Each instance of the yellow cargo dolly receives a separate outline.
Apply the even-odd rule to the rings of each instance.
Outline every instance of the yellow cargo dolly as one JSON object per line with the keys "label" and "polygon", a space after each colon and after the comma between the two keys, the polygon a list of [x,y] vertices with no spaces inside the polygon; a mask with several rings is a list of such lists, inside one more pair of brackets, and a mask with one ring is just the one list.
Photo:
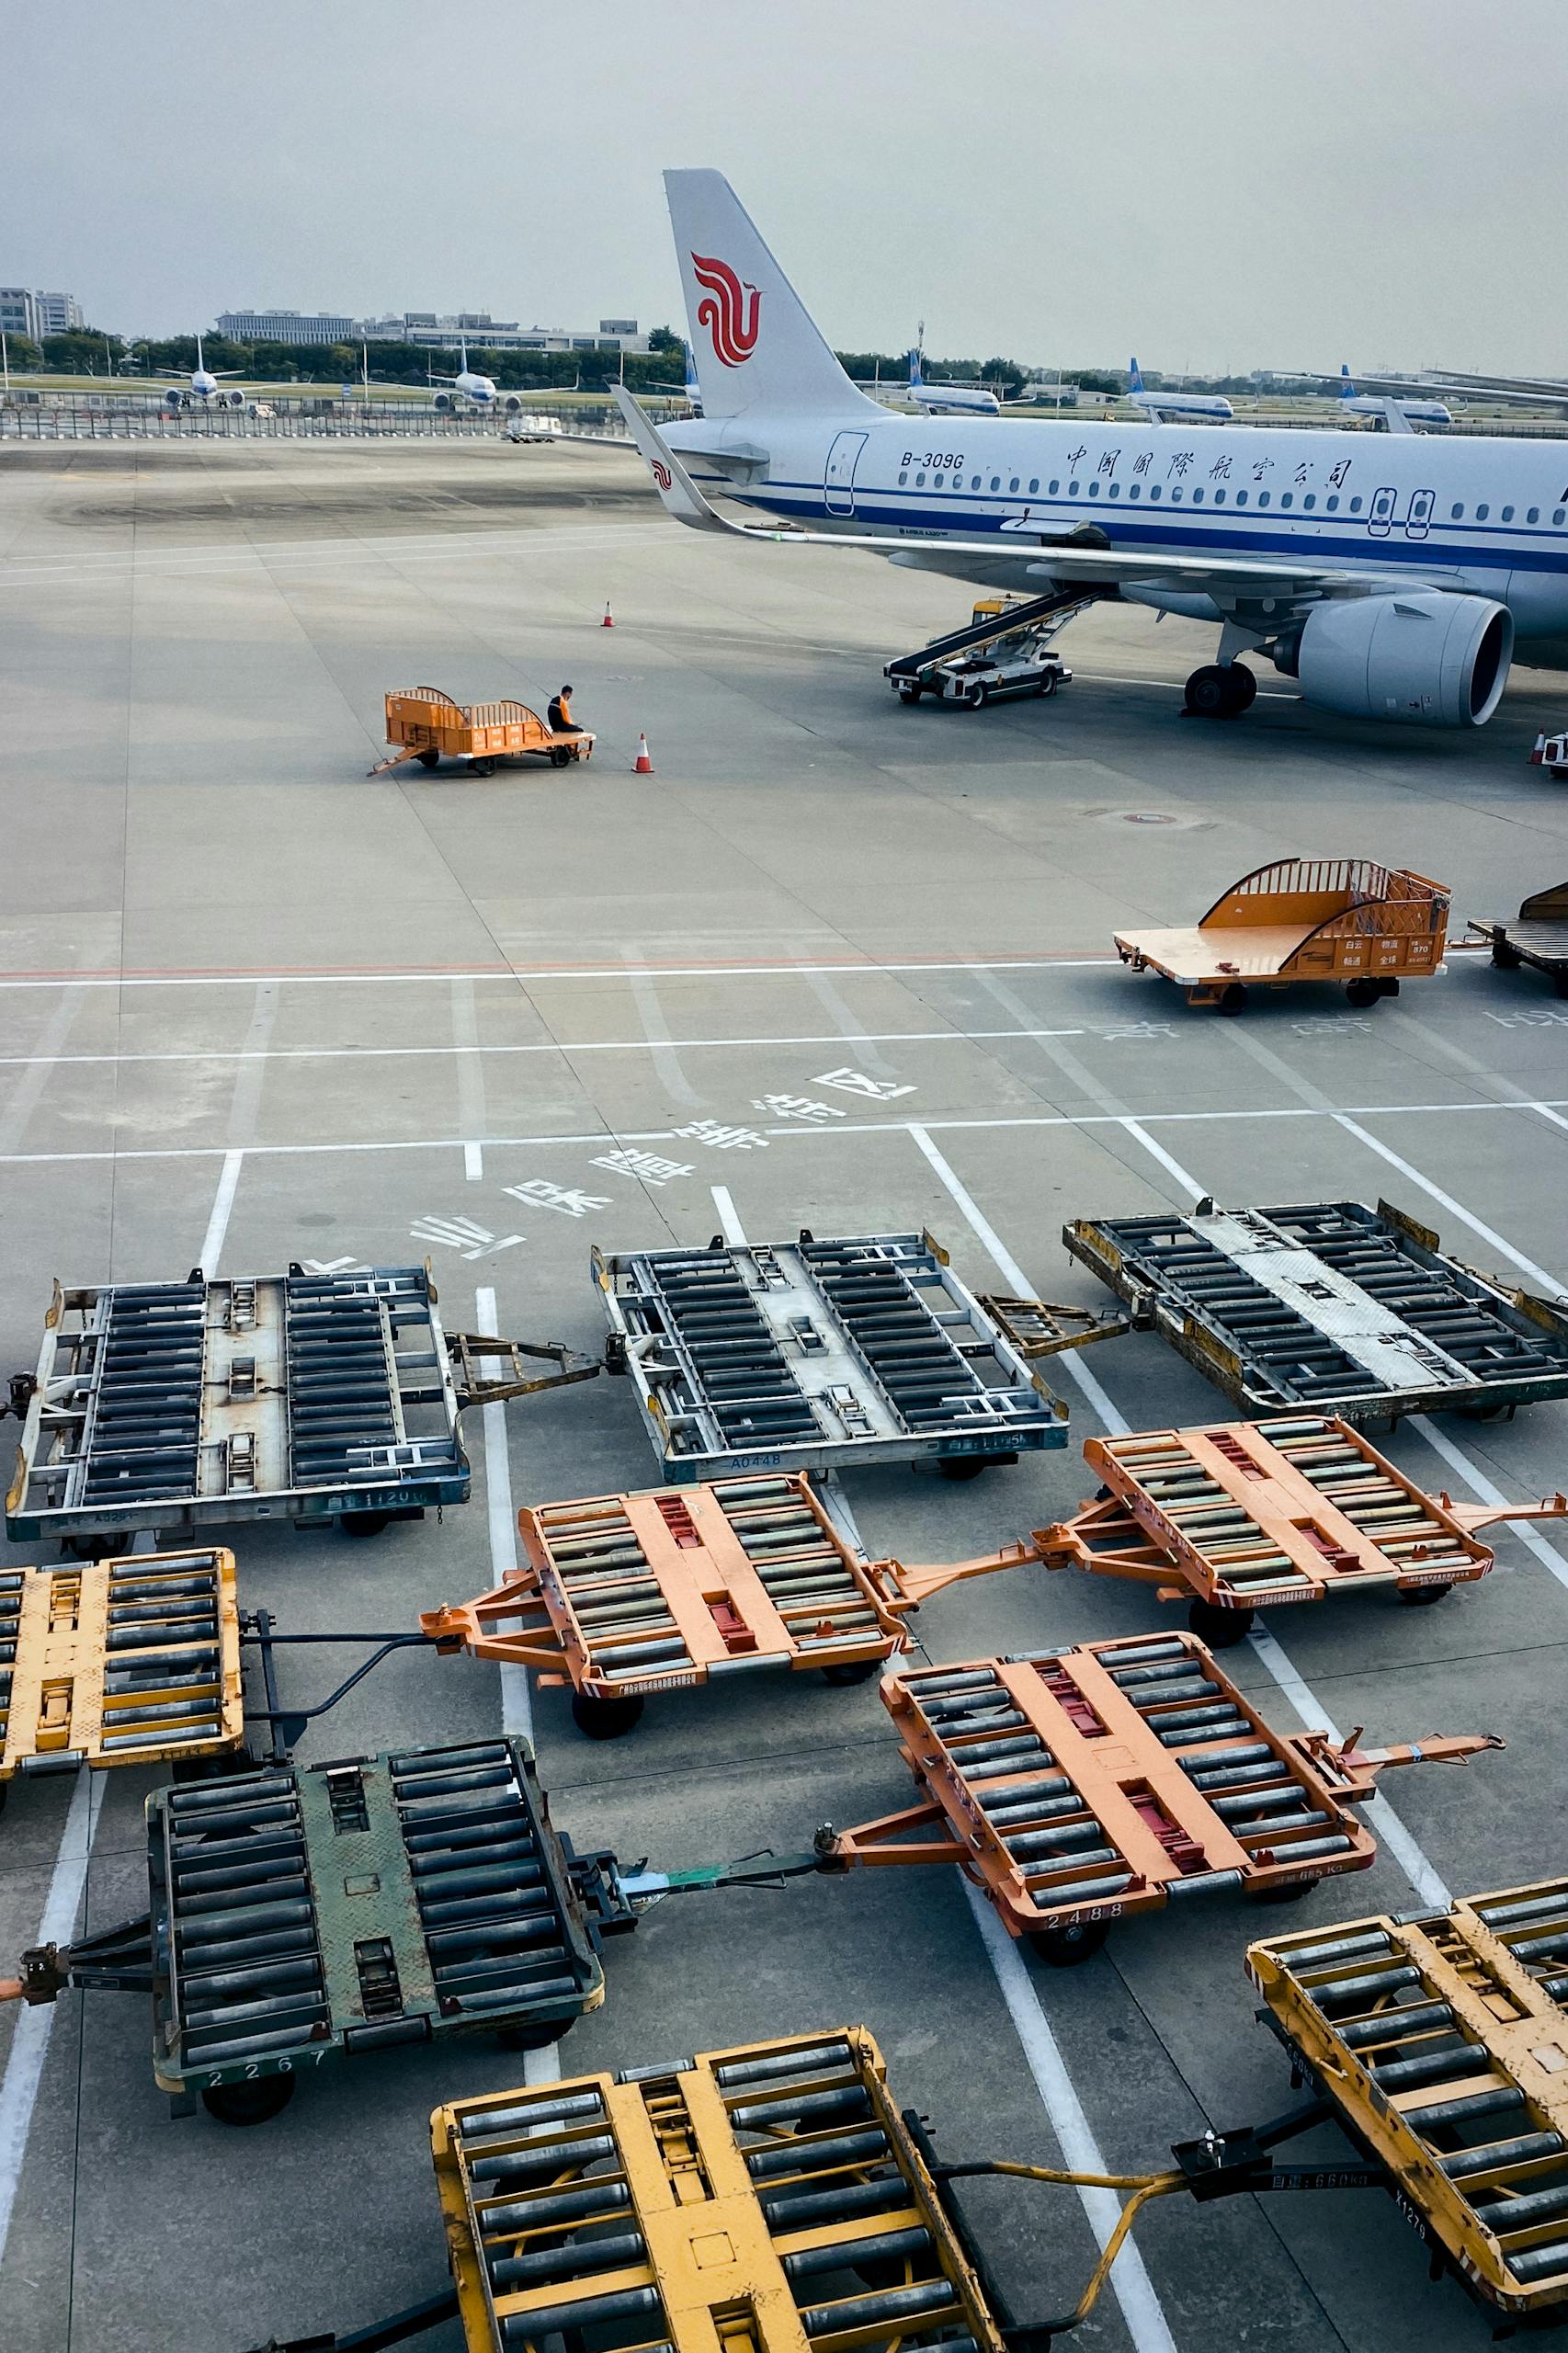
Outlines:
{"label": "yellow cargo dolly", "polygon": [[0,1571],[0,1802],[8,1779],[19,1774],[194,1759],[239,1752],[244,1737],[235,1563],[231,1552],[211,1549]]}
{"label": "yellow cargo dolly", "polygon": [[385,738],[399,748],[368,772],[373,778],[411,758],[434,770],[442,758],[469,760],[474,774],[491,776],[499,758],[534,755],[547,757],[556,768],[591,758],[596,739],[592,732],[556,733],[528,707],[509,699],[462,708],[442,690],[424,687],[390,692],[385,695]]}
{"label": "yellow cargo dolly", "polygon": [[1250,988],[1285,988],[1297,983],[1343,981],[1349,1004],[1365,1009],[1385,995],[1397,995],[1401,978],[1435,974],[1444,953],[1450,895],[1447,887],[1414,873],[1353,858],[1335,860],[1283,859],[1260,867],[1233,884],[1194,927],[1120,933],[1113,940],[1121,961],[1136,971],[1153,970],[1185,990],[1189,1003],[1235,1016],[1244,1008]]}

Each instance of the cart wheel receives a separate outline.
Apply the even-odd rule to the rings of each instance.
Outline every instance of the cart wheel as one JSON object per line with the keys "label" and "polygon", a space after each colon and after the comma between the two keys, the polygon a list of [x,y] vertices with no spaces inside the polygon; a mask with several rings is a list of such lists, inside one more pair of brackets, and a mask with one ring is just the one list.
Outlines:
{"label": "cart wheel", "polygon": [[906,704],[913,705],[921,700],[924,690],[920,684],[915,682],[901,682],[897,689],[900,700]]}
{"label": "cart wheel", "polygon": [[937,1465],[939,1474],[949,1481],[965,1482],[977,1478],[989,1465],[985,1456],[940,1457]]}
{"label": "cart wheel", "polygon": [[116,1549],[107,1536],[101,1538],[91,1534],[84,1536],[67,1535],[61,1540],[62,1555],[66,1558],[90,1562],[108,1555]]}
{"label": "cart wheel", "polygon": [[1354,1008],[1364,1009],[1375,1005],[1382,993],[1380,980],[1371,976],[1360,976],[1346,983],[1345,993],[1348,1003]]}
{"label": "cart wheel", "polygon": [[1494,941],[1491,952],[1491,962],[1495,968],[1507,971],[1518,970],[1523,961],[1517,950],[1503,941]]}
{"label": "cart wheel", "polygon": [[1237,1016],[1244,1010],[1247,1001],[1247,992],[1245,986],[1238,982],[1232,982],[1222,989],[1217,1000],[1217,1008],[1224,1016]]}
{"label": "cart wheel", "polygon": [[1386,997],[1398,997],[1400,994],[1400,981],[1396,975],[1379,975],[1378,985],[1380,995]]}
{"label": "cart wheel", "polygon": [[551,755],[551,765],[557,768],[563,768],[570,764],[572,756],[570,750],[564,745],[557,745],[552,747]]}
{"label": "cart wheel", "polygon": [[1250,1608],[1217,1606],[1199,1597],[1190,1603],[1188,1613],[1188,1629],[1209,1647],[1221,1649],[1234,1646],[1245,1638],[1251,1628],[1255,1613]]}
{"label": "cart wheel", "polygon": [[880,1659],[842,1662],[827,1665],[821,1669],[824,1681],[833,1687],[846,1687],[861,1684],[879,1673],[883,1664],[883,1660]]}
{"label": "cart wheel", "polygon": [[1299,1902],[1312,1893],[1319,1882],[1315,1880],[1307,1880],[1251,1890],[1247,1899],[1254,1904],[1277,1905]]}
{"label": "cart wheel", "polygon": [[970,688],[966,699],[968,707],[973,710],[983,709],[989,699],[990,689],[985,681],[975,681]]}
{"label": "cart wheel", "polygon": [[574,1694],[572,1704],[573,1718],[578,1728],[590,1738],[599,1740],[618,1738],[632,1730],[643,1713],[644,1700],[641,1696],[605,1698],[580,1692]]}
{"label": "cart wheel", "polygon": [[202,2105],[214,2119],[231,2127],[249,2127],[266,2122],[280,2113],[293,2096],[296,2079],[292,2074],[278,2074],[247,2082],[240,2082],[206,2088],[200,2095]]}
{"label": "cart wheel", "polygon": [[1451,1582],[1398,1588],[1397,1597],[1401,1604],[1416,1607],[1428,1607],[1443,1600],[1452,1593],[1455,1585]]}
{"label": "cart wheel", "polygon": [[255,1764],[248,1754],[242,1750],[199,1756],[179,1756],[171,1760],[170,1771],[173,1782],[177,1785],[207,1782],[256,1771]]}
{"label": "cart wheel", "polygon": [[367,1539],[379,1534],[391,1523],[392,1514],[386,1511],[366,1510],[345,1511],[339,1518],[339,1527],[344,1535],[356,1539]]}
{"label": "cart wheel", "polygon": [[434,748],[427,748],[419,751],[415,756],[419,764],[426,769],[433,769],[437,767],[439,760],[439,752]]}
{"label": "cart wheel", "polygon": [[4,1813],[8,1798],[9,1790],[9,1785],[7,1781],[0,1781],[0,1814]]}
{"label": "cart wheel", "polygon": [[1041,678],[1037,690],[1041,699],[1054,695],[1057,686],[1057,678],[1054,673],[1046,673]]}
{"label": "cart wheel", "polygon": [[483,757],[473,759],[471,765],[472,772],[477,776],[486,778],[494,776],[495,772],[496,763],[494,758]]}
{"label": "cart wheel", "polygon": [[1553,986],[1555,995],[1560,997],[1568,997],[1568,972],[1559,971],[1553,976]]}
{"label": "cart wheel", "polygon": [[569,2032],[575,2020],[569,2019],[546,2021],[532,2025],[519,2025],[495,2029],[495,2040],[499,2047],[509,2052],[525,2052],[542,2050],[557,2044]]}
{"label": "cart wheel", "polygon": [[1042,1927],[1028,1932],[1028,1940],[1037,1956],[1051,1967],[1072,1967],[1092,1956],[1104,1943],[1108,1933],[1108,1923],[1101,1921],[1077,1923]]}

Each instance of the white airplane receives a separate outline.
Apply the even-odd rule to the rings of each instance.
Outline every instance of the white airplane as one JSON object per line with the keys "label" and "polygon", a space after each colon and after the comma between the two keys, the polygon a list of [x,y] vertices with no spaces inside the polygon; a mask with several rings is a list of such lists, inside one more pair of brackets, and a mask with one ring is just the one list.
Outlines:
{"label": "white airplane", "polygon": [[244,394],[221,392],[220,382],[243,376],[244,370],[211,371],[206,368],[202,349],[202,335],[197,336],[197,365],[185,384],[158,387],[172,405],[186,404],[195,400],[207,405],[215,400],[221,404],[238,406],[244,404]]}
{"label": "white airplane", "polygon": [[[479,371],[469,369],[465,338],[460,345],[460,369],[456,376],[432,375],[429,382],[451,385],[458,393],[477,407],[485,408],[500,405],[515,413],[522,404],[516,396],[502,401],[493,380]],[[449,409],[454,404],[448,394],[436,394],[434,404],[437,409]]]}
{"label": "white airplane", "polygon": [[1163,420],[1215,422],[1231,420],[1234,413],[1231,403],[1225,396],[1164,390],[1155,391],[1145,388],[1135,355],[1130,361],[1128,400],[1142,410],[1156,424]]}
{"label": "white airplane", "polygon": [[[1568,667],[1568,455],[1558,443],[1220,426],[1193,433],[1109,419],[1063,422],[979,416],[939,423],[892,414],[855,389],[722,175],[699,169],[665,175],[691,335],[702,353],[705,418],[655,431],[623,390],[617,398],[669,512],[691,528],[798,548],[858,548],[964,581],[1070,602],[1106,594],[1219,625],[1216,657],[1187,680],[1187,708],[1197,715],[1234,717],[1252,702],[1257,681],[1241,654],[1265,656],[1316,707],[1351,717],[1443,726],[1478,727],[1497,709],[1517,634],[1535,664]],[[682,455],[768,520],[738,522],[715,510]]]}
{"label": "white airplane", "polygon": [[1451,413],[1442,402],[1429,399],[1393,396],[1386,392],[1358,392],[1346,363],[1342,363],[1339,392],[1339,413],[1346,416],[1365,416],[1381,418],[1391,432],[1409,432],[1418,426],[1451,426]]}
{"label": "white airplane", "polygon": [[683,343],[684,363],[684,384],[679,387],[670,384],[651,384],[648,389],[661,392],[683,394],[695,419],[702,415],[700,389],[692,348],[689,343]]}
{"label": "white airplane", "polygon": [[983,415],[994,417],[1000,414],[1001,404],[996,395],[984,387],[944,382],[927,385],[923,379],[921,355],[917,347],[909,350],[908,398],[924,413],[935,415]]}

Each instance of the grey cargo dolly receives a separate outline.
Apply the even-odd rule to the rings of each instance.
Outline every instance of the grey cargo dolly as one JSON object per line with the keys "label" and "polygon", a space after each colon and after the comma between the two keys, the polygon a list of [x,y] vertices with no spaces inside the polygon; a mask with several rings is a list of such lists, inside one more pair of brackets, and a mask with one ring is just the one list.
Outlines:
{"label": "grey cargo dolly", "polygon": [[818,1240],[806,1231],[794,1243],[663,1249],[619,1256],[592,1253],[611,1330],[608,1361],[631,1375],[666,1478],[699,1482],[755,1471],[800,1471],[862,1463],[934,1461],[959,1477],[1028,1451],[1066,1446],[1068,1411],[949,1265],[946,1254],[927,1233]]}
{"label": "grey cargo dolly", "polygon": [[1228,1211],[1204,1200],[1193,1213],[1075,1221],[1063,1229],[1064,1245],[1132,1307],[1133,1322],[1156,1330],[1250,1415],[1268,1415],[1299,1404],[1334,1413],[1354,1424],[1453,1409],[1511,1413],[1520,1404],[1568,1396],[1568,1310],[1474,1271],[1441,1251],[1437,1235],[1384,1201],[1374,1209],[1351,1201]]}

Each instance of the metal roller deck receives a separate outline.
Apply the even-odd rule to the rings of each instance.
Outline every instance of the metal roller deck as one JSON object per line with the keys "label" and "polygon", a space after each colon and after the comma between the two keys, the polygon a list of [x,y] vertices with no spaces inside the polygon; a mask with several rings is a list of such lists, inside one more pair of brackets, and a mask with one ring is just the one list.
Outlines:
{"label": "metal roller deck", "polygon": [[1062,1231],[1065,1246],[1131,1305],[1134,1323],[1149,1324],[1250,1414],[1268,1415],[1294,1406],[1316,1408],[1358,1423],[1452,1409],[1510,1412],[1521,1404],[1568,1396],[1568,1310],[1478,1273],[1441,1251],[1437,1235],[1391,1205],[1343,1201],[1228,1211],[1203,1201],[1193,1212],[1070,1222]]}
{"label": "metal roller deck", "polygon": [[1143,1432],[1085,1441],[1085,1462],[1105,1482],[1100,1497],[1032,1539],[1036,1554],[1047,1563],[1153,1584],[1163,1600],[1190,1598],[1193,1631],[1220,1645],[1241,1640],[1258,1608],[1329,1599],[1373,1587],[1394,1590],[1402,1600],[1430,1603],[1491,1570],[1494,1554],[1476,1539],[1477,1529],[1504,1520],[1562,1517],[1568,1509],[1562,1494],[1536,1504],[1464,1505],[1427,1495],[1349,1425],[1337,1417],[1301,1415],[1287,1419]]}
{"label": "metal roller deck", "polygon": [[310,1523],[337,1518],[367,1532],[388,1518],[467,1499],[471,1472],[459,1431],[459,1404],[428,1273],[424,1267],[377,1268],[361,1275],[312,1276],[294,1267],[285,1277],[236,1279],[65,1289],[56,1283],[6,1507],[6,1531],[13,1540],[53,1538],[78,1544],[113,1531],[199,1528],[272,1517]]}
{"label": "metal roller deck", "polygon": [[960,2353],[1004,2353],[995,2301],[950,2221],[912,2128],[893,2106],[880,2049],[863,2027],[699,2054],[671,2065],[589,2076],[446,2104],[432,2118],[432,2151],[468,2353],[509,2353],[564,2331],[570,2345],[585,2330],[597,2353],[848,2353],[886,2344]]}
{"label": "metal roller deck", "polygon": [[1380,2160],[1407,2212],[1474,2293],[1502,2312],[1568,2319],[1568,1881],[1557,1880],[1458,1901],[1444,1912],[1369,1919],[1253,1945],[1246,1964],[1279,2033],[1352,2139]]}
{"label": "metal roller deck", "polygon": [[1075,1961],[1097,1948],[1113,1920],[1183,1897],[1239,1888],[1263,1895],[1370,1866],[1376,1842],[1348,1809],[1369,1799],[1379,1771],[1400,1763],[1454,1760],[1501,1744],[1494,1735],[1463,1735],[1368,1751],[1319,1732],[1276,1733],[1194,1637],[1172,1633],[906,1671],[885,1680],[881,1695],[901,1733],[902,1752],[926,1802],[917,1807],[837,1835],[833,1852],[843,1864],[955,1861],[982,1887],[1013,1936],[1028,1936],[1049,1961]]}
{"label": "metal roller deck", "polygon": [[818,1241],[806,1232],[794,1243],[592,1256],[611,1330],[611,1363],[631,1375],[665,1475],[681,1482],[749,1471],[805,1470],[869,1462],[935,1461],[966,1471],[1065,1442],[1067,1409],[956,1274],[929,1233]]}
{"label": "metal roller deck", "polygon": [[88,1563],[0,1570],[0,1790],[14,1775],[208,1757],[239,1750],[244,1738],[235,1563],[232,1552],[210,1550],[180,1554],[149,1554]]}
{"label": "metal roller deck", "polygon": [[1032,1556],[1020,1545],[982,1559],[923,1569],[866,1560],[842,1533],[807,1475],[781,1473],[642,1493],[590,1498],[522,1510],[517,1516],[522,1563],[503,1584],[473,1601],[421,1613],[421,1631],[439,1646],[531,1667],[546,1684],[572,1683],[575,1721],[593,1736],[614,1736],[637,1722],[646,1695],[692,1688],[718,1676],[763,1669],[820,1669],[831,1682],[860,1682],[888,1657],[911,1647],[904,1615],[949,1583],[1018,1564]]}

